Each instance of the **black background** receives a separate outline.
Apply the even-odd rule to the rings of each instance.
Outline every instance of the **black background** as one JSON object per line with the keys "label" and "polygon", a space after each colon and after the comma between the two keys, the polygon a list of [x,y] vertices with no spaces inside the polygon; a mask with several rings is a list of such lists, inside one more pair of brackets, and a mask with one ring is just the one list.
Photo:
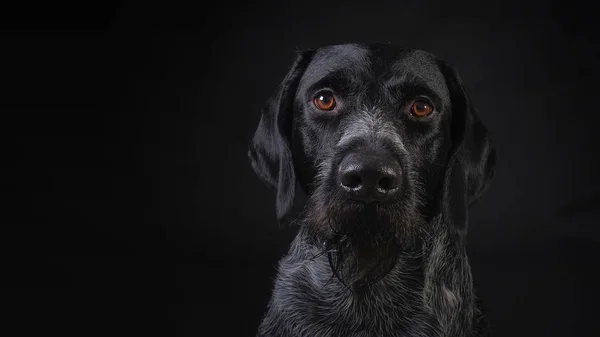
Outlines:
{"label": "black background", "polygon": [[288,70],[295,49],[347,42],[388,42],[429,51],[455,64],[493,136],[498,150],[497,177],[483,200],[471,209],[469,241],[475,281],[497,336],[597,336],[596,309],[600,298],[598,264],[600,253],[600,189],[597,182],[598,130],[598,45],[594,10],[577,1],[521,2],[511,0],[490,2],[372,1],[242,3],[169,1],[161,4],[107,1],[4,4],[1,13],[2,90],[0,129],[2,137],[1,282],[2,327],[28,337],[36,330],[72,335],[253,336],[268,299],[277,260],[286,250],[294,231],[275,224],[274,193],[256,179],[248,164],[245,148],[257,123],[261,107]]}

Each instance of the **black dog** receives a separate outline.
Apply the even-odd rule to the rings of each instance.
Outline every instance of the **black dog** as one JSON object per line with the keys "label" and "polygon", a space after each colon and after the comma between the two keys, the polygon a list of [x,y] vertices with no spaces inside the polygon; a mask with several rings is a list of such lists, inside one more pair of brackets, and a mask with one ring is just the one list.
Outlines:
{"label": "black dog", "polygon": [[282,259],[268,310],[259,328],[258,336],[270,337],[281,336],[306,337],[481,336],[482,315],[476,300],[466,249],[467,210],[487,187],[493,176],[496,156],[486,129],[470,102],[460,78],[452,66],[423,51],[401,49],[386,45],[346,44],[300,52],[291,69],[264,110],[249,152],[253,169],[265,181],[276,189],[276,210],[280,222],[288,219],[294,200],[297,181],[308,196],[308,203],[295,221],[301,228],[287,256]]}

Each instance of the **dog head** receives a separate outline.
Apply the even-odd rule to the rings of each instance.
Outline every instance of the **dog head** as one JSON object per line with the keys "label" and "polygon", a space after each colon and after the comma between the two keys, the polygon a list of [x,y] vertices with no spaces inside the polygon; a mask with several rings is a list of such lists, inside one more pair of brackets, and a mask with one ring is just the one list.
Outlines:
{"label": "dog head", "polygon": [[455,69],[447,63],[424,51],[400,49],[392,46],[347,44],[331,46],[300,52],[287,75],[264,109],[257,129],[250,146],[249,155],[254,171],[277,191],[277,216],[280,221],[286,220],[294,201],[296,181],[310,197],[302,215],[305,224],[318,240],[339,246],[344,242],[355,252],[376,246],[378,253],[392,255],[398,246],[414,244],[431,230],[428,225],[433,217],[441,215],[443,223],[459,233],[464,233],[467,221],[467,209],[489,185],[494,172],[495,154],[486,128],[478,116]]}

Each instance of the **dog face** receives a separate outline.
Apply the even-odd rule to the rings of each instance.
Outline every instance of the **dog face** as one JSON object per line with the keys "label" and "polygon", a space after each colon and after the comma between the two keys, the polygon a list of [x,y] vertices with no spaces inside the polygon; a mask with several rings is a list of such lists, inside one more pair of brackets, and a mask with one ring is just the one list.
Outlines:
{"label": "dog face", "polygon": [[[442,215],[445,224],[458,232],[465,232],[467,207],[480,196],[493,176],[495,156],[487,131],[470,102],[457,72],[446,63],[423,51],[406,50],[386,45],[350,45],[329,46],[299,53],[290,71],[265,108],[249,151],[251,162],[256,173],[277,190],[277,212],[279,220],[285,220],[293,204],[296,180],[308,194],[309,200],[301,216],[303,225],[314,235],[315,239],[338,252],[351,251],[353,256],[363,256],[365,261],[381,261],[382,256],[393,256],[398,249],[414,246],[431,231],[430,220],[437,215]],[[343,261],[343,257],[338,255],[336,261]]]}
{"label": "dog face", "polygon": [[298,175],[310,196],[310,223],[317,224],[331,223],[336,226],[318,226],[323,235],[332,235],[332,231],[344,230],[340,226],[351,226],[357,230],[356,219],[369,213],[369,227],[372,233],[374,226],[401,226],[396,230],[423,229],[427,207],[433,206],[429,197],[437,195],[451,145],[450,130],[450,98],[444,79],[433,57],[425,52],[396,50],[382,47],[332,46],[317,51],[300,79],[294,100],[294,113],[292,146]]}

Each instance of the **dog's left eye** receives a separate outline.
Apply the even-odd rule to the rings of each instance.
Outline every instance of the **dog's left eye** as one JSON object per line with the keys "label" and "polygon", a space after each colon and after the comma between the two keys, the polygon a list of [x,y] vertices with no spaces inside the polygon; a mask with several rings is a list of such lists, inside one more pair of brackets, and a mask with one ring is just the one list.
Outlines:
{"label": "dog's left eye", "polygon": [[411,114],[412,114],[417,117],[424,117],[428,115],[433,111],[433,107],[430,103],[425,100],[417,100],[412,103],[410,110]]}
{"label": "dog's left eye", "polygon": [[334,97],[333,94],[329,93],[319,93],[313,100],[314,105],[319,109],[325,111],[330,111],[334,109],[336,105],[336,102]]}

